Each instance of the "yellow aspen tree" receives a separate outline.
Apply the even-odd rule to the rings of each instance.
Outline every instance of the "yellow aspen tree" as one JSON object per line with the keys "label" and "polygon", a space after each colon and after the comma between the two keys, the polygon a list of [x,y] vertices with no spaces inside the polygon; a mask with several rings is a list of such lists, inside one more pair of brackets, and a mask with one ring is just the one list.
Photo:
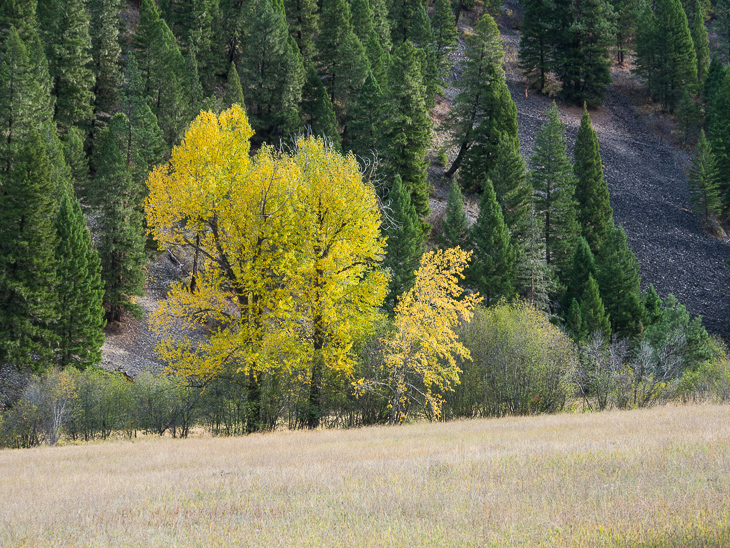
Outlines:
{"label": "yellow aspen tree", "polygon": [[338,370],[350,374],[353,365],[349,352],[355,337],[368,329],[376,318],[387,291],[387,275],[378,267],[384,255],[385,241],[380,234],[380,213],[374,186],[363,182],[357,161],[351,153],[344,157],[321,139],[303,138],[298,140],[292,158],[300,170],[297,189],[293,202],[295,224],[298,228],[298,238],[295,244],[298,256],[298,266],[290,285],[302,319],[301,339],[307,350],[311,366],[309,394],[305,420],[308,428],[318,427],[320,419],[322,382],[325,370]]}
{"label": "yellow aspen tree", "polygon": [[[295,191],[299,168],[290,160],[265,146],[251,159],[249,141],[253,133],[242,107],[235,105],[218,116],[205,111],[193,122],[180,145],[173,150],[170,162],[155,169],[148,178],[149,194],[145,207],[150,231],[161,246],[168,249],[185,248],[193,258],[193,277],[189,287],[182,283],[175,284],[152,318],[153,324],[164,336],[156,352],[176,374],[208,381],[230,366],[247,376],[251,413],[249,430],[256,429],[258,410],[258,373],[280,362],[294,350],[293,338],[287,335],[288,318],[294,305],[282,281],[294,255],[290,240],[294,231],[290,210],[291,199]],[[189,337],[179,338],[180,329],[207,329],[206,338],[194,343]]]}
{"label": "yellow aspen tree", "polygon": [[[300,138],[291,153],[279,153],[264,145],[252,159],[249,154],[249,139],[253,133],[243,110],[236,105],[218,115],[203,112],[192,124],[181,144],[173,150],[170,164],[156,168],[148,179],[150,191],[146,206],[149,230],[164,248],[186,248],[194,262],[191,285],[177,284],[153,316],[153,323],[164,336],[156,351],[177,375],[196,377],[205,382],[231,367],[247,376],[251,429],[257,429],[259,376],[263,372],[305,366],[310,386],[307,425],[318,425],[322,375],[327,367],[350,373],[352,364],[348,354],[354,337],[369,326],[384,298],[388,277],[377,267],[385,251],[379,229],[380,219],[374,187],[363,182],[356,159],[332,151],[322,139]],[[202,341],[179,337],[180,327],[205,331]]]}
{"label": "yellow aspen tree", "polygon": [[439,418],[442,401],[439,392],[452,391],[452,386],[458,384],[460,371],[455,358],[470,359],[469,350],[459,341],[454,329],[462,322],[470,322],[475,305],[482,299],[478,294],[463,295],[464,291],[459,285],[471,254],[458,247],[426,253],[422,258],[414,287],[404,294],[396,307],[393,333],[383,340],[385,374],[383,380],[360,380],[355,383],[356,391],[387,389],[390,405],[390,424],[401,423],[412,403],[423,406],[428,416]]}

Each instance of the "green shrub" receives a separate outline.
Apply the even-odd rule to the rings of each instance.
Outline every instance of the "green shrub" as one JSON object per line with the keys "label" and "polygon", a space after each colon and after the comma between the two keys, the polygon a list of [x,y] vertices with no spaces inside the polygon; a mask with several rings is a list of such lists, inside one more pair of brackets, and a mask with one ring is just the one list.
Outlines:
{"label": "green shrub", "polygon": [[564,374],[577,360],[573,343],[568,336],[551,323],[543,313],[524,303],[501,303],[493,307],[477,309],[471,322],[462,326],[458,334],[460,339],[471,352],[472,361],[463,361],[460,365],[463,371],[461,381],[452,394],[446,394],[447,404],[444,411],[451,416],[497,416],[558,412],[564,407],[567,388],[564,382]]}

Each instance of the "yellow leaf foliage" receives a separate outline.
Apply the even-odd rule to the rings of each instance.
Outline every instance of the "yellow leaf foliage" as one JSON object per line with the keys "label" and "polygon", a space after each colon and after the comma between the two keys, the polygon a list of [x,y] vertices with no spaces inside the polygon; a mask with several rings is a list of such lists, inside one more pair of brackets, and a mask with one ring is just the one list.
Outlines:
{"label": "yellow leaf foliage", "polygon": [[[410,400],[425,406],[428,415],[438,418],[442,401],[440,396],[431,391],[435,388],[442,393],[459,382],[460,371],[455,358],[469,359],[469,351],[459,340],[454,330],[460,323],[470,321],[474,307],[481,299],[478,294],[463,295],[463,289],[458,285],[472,253],[457,248],[424,253],[417,273],[414,287],[402,296],[395,310],[394,333],[383,341],[385,349],[385,367],[388,372],[387,384],[390,391],[391,423],[399,422],[404,418]],[[369,382],[362,380],[355,384],[358,390],[367,389]]]}
{"label": "yellow leaf foliage", "polygon": [[[308,362],[320,350],[326,365],[347,367],[351,337],[372,319],[385,294],[386,278],[377,267],[385,246],[379,232],[380,219],[374,188],[363,183],[356,160],[329,149],[321,139],[300,138],[291,154],[284,154],[264,145],[254,157],[249,156],[252,132],[244,111],[237,105],[219,115],[204,111],[192,124],[181,144],[174,149],[169,164],[155,169],[150,175],[146,213],[151,233],[163,248],[184,248],[201,258],[194,291],[177,283],[151,319],[164,338],[156,351],[177,374],[209,379],[230,365],[245,372]],[[181,329],[204,331],[204,337],[182,338],[174,334]]]}

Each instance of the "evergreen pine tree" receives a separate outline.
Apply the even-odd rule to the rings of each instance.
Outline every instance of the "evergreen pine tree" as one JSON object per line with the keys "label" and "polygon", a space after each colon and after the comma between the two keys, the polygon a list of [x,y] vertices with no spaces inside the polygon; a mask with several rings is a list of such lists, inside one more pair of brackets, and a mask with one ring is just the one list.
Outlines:
{"label": "evergreen pine tree", "polygon": [[452,9],[449,0],[435,0],[434,7],[434,13],[432,21],[432,26],[434,38],[434,48],[437,64],[442,82],[444,77],[449,74],[452,64],[449,60],[449,56],[451,52],[457,45],[458,32],[456,26]]}
{"label": "evergreen pine tree", "polygon": [[349,5],[345,0],[323,0],[322,4],[320,32],[316,42],[318,53],[317,59],[321,78],[330,95],[330,99],[334,104],[336,96],[338,68],[341,62],[341,53],[346,40],[352,29]]}
{"label": "evergreen pine tree", "polygon": [[61,127],[68,128],[82,121],[91,120],[93,113],[93,99],[94,77],[92,69],[91,40],[89,33],[90,18],[86,6],[85,0],[41,0],[38,4],[38,16],[49,65],[49,70],[53,85],[53,92],[56,98],[54,118]]}
{"label": "evergreen pine tree", "polygon": [[289,30],[296,41],[302,55],[304,66],[308,68],[312,63],[316,54],[315,37],[319,30],[319,22],[318,5],[316,0],[285,0],[285,6]]}
{"label": "evergreen pine tree", "polygon": [[367,41],[370,33],[374,31],[373,22],[373,13],[368,0],[352,0],[350,4],[352,30],[364,45]]}
{"label": "evergreen pine tree", "polygon": [[527,79],[530,86],[542,91],[546,87],[548,74],[553,70],[552,53],[553,35],[557,26],[554,11],[554,5],[547,0],[527,0],[523,3],[524,11],[521,29],[521,33],[518,57],[520,68]]}
{"label": "evergreen pine tree", "polygon": [[568,310],[565,320],[567,330],[571,335],[575,341],[581,341],[586,337],[587,333],[585,329],[581,314],[581,308],[579,303],[576,299],[572,299],[571,304]]}
{"label": "evergreen pine tree", "polygon": [[479,292],[487,306],[494,304],[501,298],[511,298],[515,292],[517,278],[515,250],[512,246],[508,229],[503,219],[501,208],[497,201],[495,192],[489,179],[487,179],[480,202],[480,209],[476,221],[469,231],[470,247],[473,251],[471,263],[466,272],[467,281]]}
{"label": "evergreen pine tree", "polygon": [[11,170],[4,175],[0,192],[0,366],[12,364],[20,368],[41,372],[51,365],[55,338],[51,326],[57,317],[56,274],[55,250],[56,236],[53,225],[55,205],[52,195],[54,190],[50,177],[50,163],[40,136],[32,127],[19,147]]}
{"label": "evergreen pine tree", "polygon": [[713,55],[707,73],[702,90],[703,98],[705,103],[709,108],[712,104],[717,90],[721,87],[725,74],[725,68],[717,55]]}
{"label": "evergreen pine tree", "polygon": [[310,126],[312,134],[318,136],[326,136],[331,142],[336,150],[341,150],[341,138],[338,132],[336,116],[328,94],[314,67],[310,67],[308,71],[308,76],[304,91],[305,100],[302,105],[302,110],[304,117],[304,122]]}
{"label": "evergreen pine tree", "polygon": [[98,248],[104,285],[104,303],[108,322],[120,321],[125,310],[139,316],[142,310],[134,301],[134,296],[143,295],[145,258],[144,251],[145,241],[141,214],[142,190],[133,180],[128,168],[125,156],[120,148],[120,143],[128,142],[129,124],[124,114],[117,114],[99,136],[99,145],[97,149],[95,187],[100,205],[99,227],[100,239]]}
{"label": "evergreen pine tree", "polygon": [[105,324],[102,303],[104,291],[101,279],[101,269],[99,257],[92,245],[91,238],[79,204],[70,190],[63,195],[55,225],[58,241],[56,249],[58,310],[58,319],[52,326],[58,338],[58,347],[56,351],[56,364],[61,367],[72,366],[83,369],[101,362],[101,347],[104,341],[103,328]]}
{"label": "evergreen pine tree", "polygon": [[367,55],[373,75],[382,88],[387,88],[388,76],[388,72],[390,61],[390,55],[383,49],[375,31],[373,30],[368,37],[365,47]]}
{"label": "evergreen pine tree", "polygon": [[580,104],[586,102],[592,105],[601,105],[604,100],[607,86],[611,81],[609,68],[611,63],[609,47],[613,39],[614,28],[610,6],[606,0],[583,0],[579,2],[568,0],[556,0],[556,11],[561,18],[560,31],[555,34],[553,40],[555,44],[552,68],[563,85],[562,94],[570,101]]}
{"label": "evergreen pine tree", "polygon": [[525,237],[523,246],[518,258],[517,269],[517,285],[518,293],[532,306],[538,309],[549,313],[551,306],[550,295],[555,292],[554,269],[546,262],[546,254],[543,222],[532,206],[531,210],[530,221]]}
{"label": "evergreen pine tree", "polygon": [[449,119],[459,146],[458,154],[446,175],[450,178],[464,164],[461,176],[463,187],[474,190],[479,190],[486,174],[494,167],[499,142],[503,138],[517,138],[517,118],[516,107],[507,88],[502,67],[503,54],[498,28],[490,15],[484,15],[476,25],[473,33],[466,38],[466,59],[460,83],[461,91],[454,100],[454,106]]}
{"label": "evergreen pine tree", "polygon": [[587,333],[592,334],[600,331],[606,337],[610,336],[611,330],[609,319],[600,296],[599,287],[593,275],[589,275],[587,283],[580,302],[581,310],[582,329]]}
{"label": "evergreen pine tree", "polygon": [[650,285],[648,290],[642,295],[643,306],[645,311],[644,327],[647,328],[661,320],[662,317],[663,303],[656,291],[653,285]]}
{"label": "evergreen pine tree", "polygon": [[715,0],[714,15],[712,29],[715,33],[717,37],[719,45],[718,52],[719,56],[726,61],[730,60],[730,0]]}
{"label": "evergreen pine tree", "polygon": [[730,201],[730,138],[727,137],[730,133],[730,70],[725,69],[722,83],[714,94],[709,117],[709,139],[716,162],[720,184],[719,188],[721,196],[726,206]]}
{"label": "evergreen pine tree", "polygon": [[37,0],[0,1],[0,44],[3,44],[13,28],[26,49],[31,73],[43,93],[36,105],[37,109],[47,112],[49,117],[53,117],[55,99],[52,95],[53,88],[44,46],[40,38],[38,28],[38,22],[36,14]]}
{"label": "evergreen pine tree", "polygon": [[613,11],[615,23],[614,47],[616,54],[616,61],[619,66],[623,66],[627,54],[631,53],[637,29],[637,24],[640,19],[644,5],[644,0],[611,0],[610,3]]}
{"label": "evergreen pine tree", "polygon": [[686,16],[679,0],[657,0],[654,11],[648,5],[641,19],[637,39],[636,62],[636,72],[646,80],[648,89],[654,99],[662,105],[663,110],[673,112],[686,88],[693,95],[697,90],[697,60]]}
{"label": "evergreen pine tree", "polygon": [[455,180],[451,185],[448,196],[445,213],[442,223],[442,230],[437,239],[442,248],[450,248],[459,246],[463,249],[468,249],[469,232],[466,215],[464,210],[463,197],[458,183]]}
{"label": "evergreen pine tree", "polygon": [[697,78],[700,89],[704,82],[709,68],[710,60],[710,46],[705,21],[704,11],[699,0],[695,0],[694,9],[694,15],[689,23],[692,41],[694,46],[697,64]]}
{"label": "evergreen pine tree", "polygon": [[394,49],[397,49],[411,37],[411,28],[415,14],[422,4],[419,0],[393,0],[390,7],[389,16],[391,23],[391,38]]}
{"label": "evergreen pine tree", "polygon": [[52,115],[48,108],[47,94],[35,78],[35,67],[30,58],[29,53],[15,28],[9,29],[0,48],[0,133],[3,137],[0,141],[0,188],[4,183],[5,177],[9,175],[20,153],[20,149],[28,143],[31,133],[39,131]]}
{"label": "evergreen pine tree", "polygon": [[223,57],[214,51],[216,43],[216,25],[219,15],[219,0],[174,0],[168,4],[165,20],[186,47],[190,44],[194,47],[197,59],[201,61],[204,68],[205,81],[213,82],[217,71],[220,67]]}
{"label": "evergreen pine tree", "polygon": [[590,117],[586,108],[578,132],[574,150],[574,161],[576,216],[582,232],[582,236],[587,240],[590,247],[594,253],[598,252],[602,243],[613,229],[613,211],[610,203],[608,187],[603,174],[602,163],[597,135],[591,124]]}
{"label": "evergreen pine tree", "polygon": [[388,95],[383,136],[387,172],[391,175],[400,175],[405,186],[411,194],[411,200],[420,218],[425,219],[429,212],[429,199],[425,155],[430,139],[431,124],[425,102],[425,88],[422,81],[420,65],[415,47],[407,40],[396,50],[390,66]]}
{"label": "evergreen pine tree", "polygon": [[396,175],[389,193],[389,212],[382,232],[387,238],[386,255],[382,264],[384,269],[390,273],[388,293],[383,306],[391,315],[400,296],[411,288],[415,280],[415,275],[423,250],[424,239],[417,213],[410,200],[409,192],[402,183],[400,177]]}
{"label": "evergreen pine tree", "polygon": [[702,129],[695,151],[695,155],[689,172],[688,181],[690,193],[690,199],[693,211],[702,217],[704,222],[720,212],[721,204],[719,193],[719,180],[717,168],[711,146]]}
{"label": "evergreen pine tree", "polygon": [[565,311],[573,300],[580,300],[586,288],[590,276],[595,274],[595,261],[594,256],[585,238],[579,238],[573,254],[572,263],[570,270],[566,278],[566,290],[561,301],[562,310]]}
{"label": "evergreen pine tree", "polygon": [[203,88],[201,84],[198,67],[198,63],[195,44],[192,36],[189,36],[186,51],[186,62],[188,90],[191,109],[189,118],[194,119],[199,114],[203,104]]}
{"label": "evergreen pine tree", "polygon": [[228,74],[224,95],[222,101],[222,105],[223,109],[227,109],[236,104],[240,105],[245,111],[245,102],[240,78],[237,71],[234,63],[231,63]]}
{"label": "evergreen pine tree", "polygon": [[155,0],[140,0],[139,21],[135,33],[132,37],[131,44],[141,72],[143,80],[145,93],[149,93],[151,85],[152,69],[154,63],[153,54],[153,43],[157,35],[161,21],[160,12]]}
{"label": "evergreen pine tree", "polygon": [[525,162],[520,152],[520,144],[519,139],[506,136],[499,141],[495,166],[489,173],[498,201],[502,209],[504,220],[508,227],[514,244],[521,242],[527,230],[531,206],[532,188],[527,179],[527,170]]}
{"label": "evergreen pine tree", "polygon": [[384,97],[377,80],[371,71],[363,85],[352,111],[352,120],[348,126],[347,135],[351,150],[358,156],[366,156],[379,152],[382,135],[381,130],[383,125]]}
{"label": "evergreen pine tree", "polygon": [[680,135],[684,146],[690,141],[694,139],[702,124],[702,114],[700,105],[695,99],[690,96],[688,90],[685,90],[679,103],[676,116],[677,120],[677,126],[676,133]]}
{"label": "evergreen pine tree", "polygon": [[188,84],[189,80],[185,61],[179,49],[174,36],[164,20],[159,19],[150,48],[151,54],[149,61],[150,65],[150,77],[148,89],[148,94],[152,111],[156,115],[167,145],[171,147],[178,143],[189,120],[191,109],[191,103]]}
{"label": "evergreen pine tree", "polygon": [[388,0],[370,0],[370,5],[373,15],[373,28],[376,33],[380,44],[382,48],[386,53],[390,53],[392,47],[390,22],[388,18],[389,14],[388,4]]}
{"label": "evergreen pine tree", "polygon": [[305,78],[302,58],[295,41],[289,34],[284,14],[274,6],[270,0],[262,0],[259,4],[245,49],[246,53],[241,76],[251,124],[257,133],[256,139],[271,142],[280,137],[287,137],[299,127],[299,105]]}
{"label": "evergreen pine tree", "polygon": [[77,128],[73,128],[63,135],[63,147],[65,160],[71,171],[74,182],[74,189],[76,194],[85,194],[86,189],[89,181],[89,169],[88,160],[84,151],[83,136],[82,132]]}
{"label": "evergreen pine tree", "polygon": [[166,149],[162,131],[158,125],[157,118],[152,112],[142,94],[143,86],[142,74],[139,72],[134,55],[130,55],[125,73],[124,84],[122,92],[122,111],[128,118],[126,146],[122,148],[127,152],[125,160],[134,183],[143,186],[151,168],[164,160]]}
{"label": "evergreen pine tree", "polygon": [[625,233],[622,227],[616,227],[606,240],[596,260],[596,278],[605,309],[609,316],[613,332],[617,333],[622,336],[629,336],[639,334],[643,328],[642,321],[644,312],[640,296],[640,285],[639,266],[633,253],[628,247]]}
{"label": "evergreen pine tree", "polygon": [[431,109],[435,106],[434,96],[442,90],[439,81],[439,69],[434,47],[434,38],[430,20],[424,5],[419,5],[414,14],[412,24],[409,30],[409,40],[418,48],[419,58],[421,66],[422,77],[426,91],[426,100],[427,108]]}
{"label": "evergreen pine tree", "polygon": [[340,55],[340,63],[337,68],[337,86],[335,94],[336,103],[339,107],[339,121],[346,125],[352,117],[347,114],[353,103],[357,100],[364,82],[370,71],[370,64],[365,49],[354,32],[349,32],[343,43]]}
{"label": "evergreen pine tree", "polygon": [[95,112],[112,113],[119,100],[119,90],[122,78],[119,61],[121,53],[121,47],[119,41],[119,16],[120,4],[119,0],[94,0],[91,4],[92,11],[90,32],[91,36],[93,64],[95,79],[94,95],[95,99],[94,108]]}
{"label": "evergreen pine tree", "polygon": [[535,193],[536,209],[541,216],[544,224],[547,263],[555,267],[561,280],[565,277],[569,267],[579,229],[575,219],[576,212],[574,199],[575,185],[573,170],[567,155],[564,126],[560,121],[557,107],[554,102],[552,106],[547,112],[547,121],[535,135],[535,146],[530,162],[530,176]]}

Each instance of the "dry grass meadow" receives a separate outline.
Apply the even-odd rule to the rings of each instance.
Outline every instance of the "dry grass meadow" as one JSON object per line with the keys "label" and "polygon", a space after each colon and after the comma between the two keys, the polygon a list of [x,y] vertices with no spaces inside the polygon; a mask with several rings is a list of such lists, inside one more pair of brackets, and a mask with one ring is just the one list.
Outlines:
{"label": "dry grass meadow", "polygon": [[730,406],[701,405],[680,407],[666,406],[648,410],[407,425],[343,431],[286,432],[237,438],[152,439],[0,451],[0,546],[604,546],[730,546]]}

